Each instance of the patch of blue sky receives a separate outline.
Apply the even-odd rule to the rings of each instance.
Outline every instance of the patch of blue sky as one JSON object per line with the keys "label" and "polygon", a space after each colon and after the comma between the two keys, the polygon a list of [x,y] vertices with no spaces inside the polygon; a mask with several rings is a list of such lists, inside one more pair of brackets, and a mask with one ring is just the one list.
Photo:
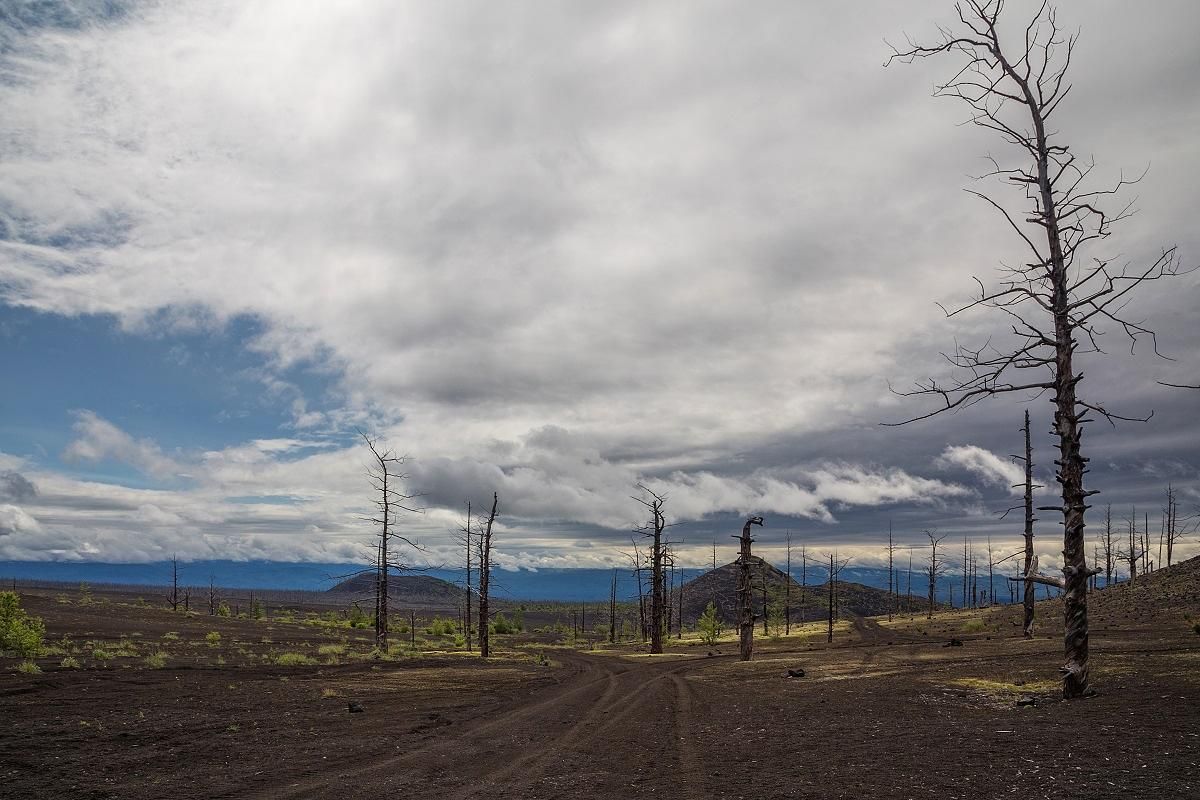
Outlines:
{"label": "patch of blue sky", "polygon": [[[109,315],[88,315],[68,318],[0,304],[0,451],[30,457],[37,462],[78,475],[107,475],[109,480],[128,477],[119,465],[67,464],[59,457],[73,436],[74,411],[88,409],[136,437],[153,439],[165,453],[216,450],[257,439],[310,437],[293,429],[292,403],[298,394],[268,391],[262,379],[268,368],[263,356],[247,346],[262,332],[261,323],[248,317],[235,319],[224,325],[180,330],[170,326],[150,326],[165,332],[126,331]],[[271,375],[295,387],[312,412],[336,405],[335,374],[303,366]]]}
{"label": "patch of blue sky", "polygon": [[225,497],[224,500],[229,503],[239,504],[260,505],[295,505],[304,502],[304,498],[291,495],[262,495],[260,496],[233,496]]}

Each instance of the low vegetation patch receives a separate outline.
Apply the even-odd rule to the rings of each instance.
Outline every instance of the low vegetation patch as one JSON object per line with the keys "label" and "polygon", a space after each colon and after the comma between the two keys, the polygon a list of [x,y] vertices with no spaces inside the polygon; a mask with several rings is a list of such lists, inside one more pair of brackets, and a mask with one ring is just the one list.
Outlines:
{"label": "low vegetation patch", "polygon": [[161,669],[166,666],[167,658],[167,654],[163,651],[157,651],[145,657],[144,662],[146,666],[152,669]]}
{"label": "low vegetation patch", "polygon": [[275,664],[281,666],[299,666],[314,665],[318,662],[311,657],[298,652],[286,652],[277,655],[274,659]]}

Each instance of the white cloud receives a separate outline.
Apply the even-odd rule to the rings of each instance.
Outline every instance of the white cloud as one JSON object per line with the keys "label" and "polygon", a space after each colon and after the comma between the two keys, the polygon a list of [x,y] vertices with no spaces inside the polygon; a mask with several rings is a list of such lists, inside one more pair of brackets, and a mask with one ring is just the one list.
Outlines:
{"label": "white cloud", "polygon": [[116,426],[88,410],[76,411],[73,429],[75,437],[67,446],[62,454],[65,461],[92,463],[110,460],[129,465],[148,475],[161,478],[171,477],[180,473],[180,466],[171,458],[165,455],[155,443],[148,439],[136,439]]}
{"label": "white cloud", "polygon": [[1024,490],[1016,485],[1025,483],[1024,468],[1015,463],[1011,459],[1003,458],[988,450],[974,445],[950,445],[936,459],[935,465],[943,469],[962,468],[975,475],[987,484],[1004,487],[1012,494],[1017,495],[1022,494]]}

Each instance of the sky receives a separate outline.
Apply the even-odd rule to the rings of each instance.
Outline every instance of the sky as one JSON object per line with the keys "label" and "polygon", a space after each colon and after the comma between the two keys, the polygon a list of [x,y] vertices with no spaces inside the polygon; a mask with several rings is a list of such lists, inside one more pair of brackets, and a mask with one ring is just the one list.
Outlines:
{"label": "sky", "polygon": [[[1019,165],[1019,153],[967,122],[967,109],[932,92],[959,67],[954,56],[885,67],[890,42],[929,40],[954,17],[951,3],[448,3],[134,2],[7,5],[0,21],[0,560],[142,562],[170,558],[338,562],[365,558],[371,497],[360,429],[407,457],[408,486],[423,509],[400,524],[423,548],[411,561],[447,565],[459,558],[453,535],[470,500],[477,509],[498,492],[497,562],[506,569],[626,564],[632,529],[643,522],[638,484],[663,493],[680,564],[731,560],[743,516],[763,514],[759,551],[782,560],[784,542],[877,565],[890,523],[900,544],[925,543],[925,529],[1004,552],[1018,547],[1020,517],[999,515],[1018,501],[1021,413],[1032,411],[1039,501],[1054,502],[1048,399],[1010,395],[900,428],[883,426],[930,410],[889,390],[946,373],[941,351],[1005,333],[1005,319],[983,312],[947,319],[936,303],[955,304],[1021,257],[1021,242],[971,189],[1019,205],[1011,189],[984,179],[988,156]],[[1055,133],[1081,157],[1094,158],[1096,186],[1146,172],[1122,197],[1138,210],[1089,254],[1137,266],[1175,245],[1184,269],[1200,264],[1200,49],[1200,7],[1188,0],[1139,5],[1102,0],[1062,7],[1059,21],[1080,35]],[[1103,354],[1081,354],[1083,395],[1150,422],[1085,427],[1094,536],[1110,503],[1116,526],[1147,513],[1155,536],[1168,482],[1177,487],[1184,515],[1200,511],[1200,394],[1156,383],[1200,383],[1200,271],[1139,290],[1125,311],[1155,328],[1163,358],[1108,331]],[[1044,564],[1059,559],[1058,523],[1045,511],[1037,527]],[[1015,1],[1004,11],[1010,27],[1023,25],[1033,6]]]}

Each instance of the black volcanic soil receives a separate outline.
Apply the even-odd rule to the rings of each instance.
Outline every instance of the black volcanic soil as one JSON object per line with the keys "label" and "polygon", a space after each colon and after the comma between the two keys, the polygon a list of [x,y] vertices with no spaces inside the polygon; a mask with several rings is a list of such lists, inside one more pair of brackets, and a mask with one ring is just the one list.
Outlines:
{"label": "black volcanic soil", "polygon": [[[1092,640],[1092,674],[1099,696],[1067,703],[1056,698],[1061,645],[1054,631],[1055,603],[1039,603],[1039,639],[1024,641],[1009,626],[1011,610],[941,613],[934,619],[852,619],[839,622],[833,647],[815,624],[777,641],[760,642],[754,662],[737,662],[732,641],[712,648],[687,640],[655,658],[629,648],[590,652],[541,644],[554,665],[542,668],[526,655],[485,664],[461,655],[287,668],[253,660],[249,666],[169,666],[159,670],[136,665],[18,674],[5,662],[0,684],[0,798],[339,798],[407,796],[437,798],[723,798],[930,797],[1176,798],[1200,796],[1200,637],[1184,614],[1200,617],[1193,572],[1180,568],[1179,577],[1094,597],[1097,630]],[[78,620],[109,639],[157,625],[164,612],[124,613],[104,629],[85,613]],[[302,626],[275,625],[273,647],[304,649],[303,637],[325,635]],[[168,615],[183,643],[207,630],[209,619],[182,621]],[[49,601],[27,603],[57,628],[56,616],[82,613]],[[248,640],[261,624],[230,620],[229,639]],[[364,713],[347,713],[350,699],[363,704]],[[944,647],[951,635],[964,641],[963,647]],[[788,679],[786,670],[799,668],[806,676]]]}

